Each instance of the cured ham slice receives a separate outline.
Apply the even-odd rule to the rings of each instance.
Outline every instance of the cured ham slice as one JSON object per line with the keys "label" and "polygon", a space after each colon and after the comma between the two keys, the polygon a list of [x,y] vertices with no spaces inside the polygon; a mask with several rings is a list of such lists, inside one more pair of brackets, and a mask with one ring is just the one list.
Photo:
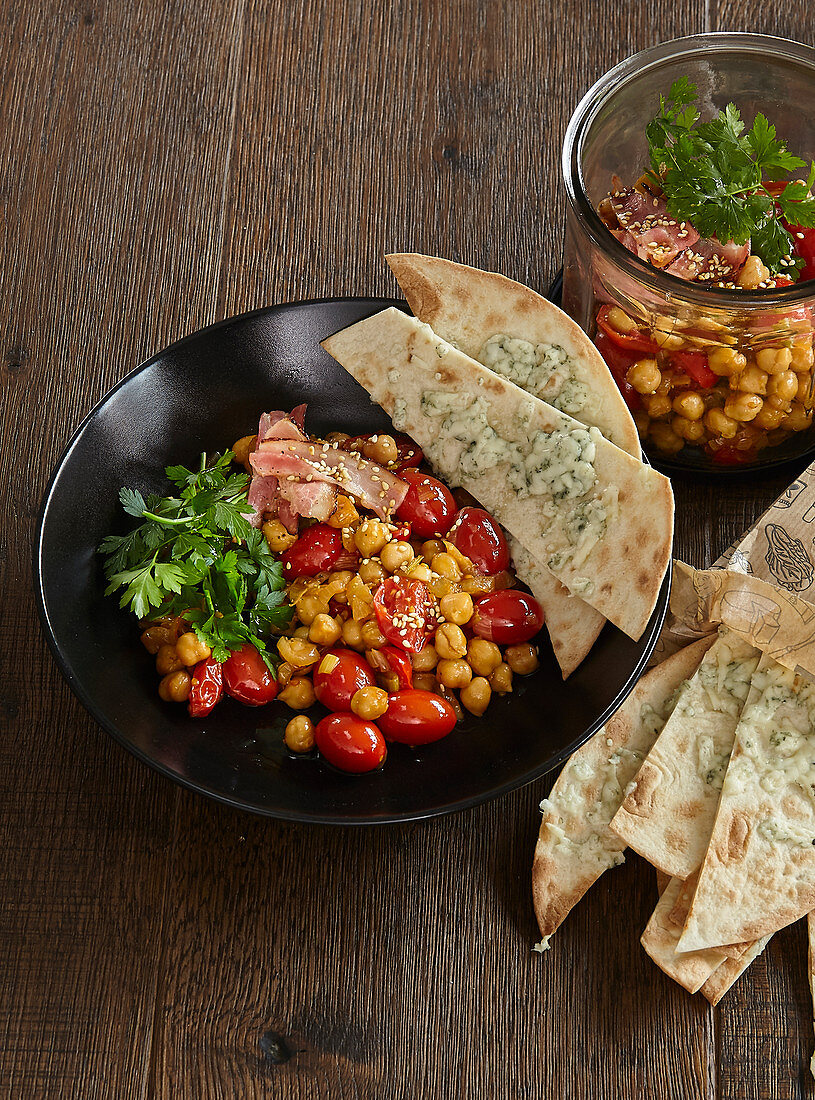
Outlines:
{"label": "cured ham slice", "polygon": [[302,440],[307,438],[303,430],[305,405],[299,405],[290,414],[280,411],[273,411],[261,415],[258,430],[258,445],[268,439],[291,439]]}
{"label": "cured ham slice", "polygon": [[324,482],[351,495],[383,519],[398,508],[408,491],[408,484],[383,468],[350,452],[343,451],[327,443],[322,444],[291,440],[266,440],[249,456],[254,473],[261,476],[275,476],[282,482],[292,483],[301,482]]}
{"label": "cured ham slice", "polygon": [[336,487],[324,481],[307,482],[303,481],[296,482],[281,481],[277,490],[281,498],[280,519],[288,527],[284,518],[282,504],[287,502],[294,516],[305,516],[325,523],[335,510],[337,494]]}
{"label": "cured ham slice", "polygon": [[709,282],[731,281],[745,262],[750,252],[750,241],[738,246],[732,241],[723,244],[715,238],[705,239],[703,238],[677,256],[676,260],[667,268],[667,272],[685,280]]}
{"label": "cured ham slice", "polygon": [[623,190],[615,190],[610,197],[612,208],[624,234],[622,238],[617,234],[627,248],[656,267],[666,267],[684,250],[695,244],[700,236],[689,223],[679,222],[668,213],[665,200],[630,188]]}

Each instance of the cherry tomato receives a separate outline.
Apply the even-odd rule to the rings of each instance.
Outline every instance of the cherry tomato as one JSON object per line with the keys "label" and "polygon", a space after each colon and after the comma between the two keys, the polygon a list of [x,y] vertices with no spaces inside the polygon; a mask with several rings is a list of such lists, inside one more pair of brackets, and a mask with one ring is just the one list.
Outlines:
{"label": "cherry tomato", "polygon": [[450,703],[431,692],[414,689],[403,689],[389,695],[387,711],[377,720],[386,739],[412,746],[426,744],[440,739],[448,735],[456,725],[456,715]]}
{"label": "cherry tomato", "polygon": [[196,665],[193,671],[188,706],[189,714],[193,717],[203,717],[209,715],[222,697],[223,691],[222,665],[210,656]]}
{"label": "cherry tomato", "polygon": [[426,584],[419,580],[393,576],[383,581],[374,593],[374,607],[380,630],[388,641],[407,652],[418,652],[423,648],[428,637],[435,632],[436,625],[434,600]]}
{"label": "cherry tomato", "polygon": [[266,665],[255,646],[247,643],[238,650],[233,652],[222,667],[223,683],[226,693],[247,706],[261,706],[272,701],[278,693],[279,687],[275,676]]}
{"label": "cherry tomato", "polygon": [[322,719],[315,728],[315,740],[318,750],[330,764],[343,771],[357,774],[371,771],[380,767],[386,758],[387,748],[384,739],[377,726],[350,713],[334,713]]}
{"label": "cherry tomato", "polygon": [[544,623],[544,613],[539,603],[529,594],[516,589],[508,589],[484,595],[476,600],[473,616],[469,624],[476,635],[499,644],[515,644],[528,641],[538,633]]}
{"label": "cherry tomato", "polygon": [[642,407],[641,397],[626,379],[626,372],[633,363],[637,361],[638,356],[627,354],[620,349],[601,331],[596,334],[594,342],[606,363],[626,403],[631,410],[636,410]]}
{"label": "cherry tomato", "polygon": [[296,576],[313,576],[322,571],[327,571],[333,568],[343,552],[341,533],[339,529],[331,527],[326,524],[315,524],[304,531],[297,540],[282,556],[285,578],[289,580]]}
{"label": "cherry tomato", "polygon": [[652,338],[638,330],[627,333],[622,333],[616,330],[608,321],[608,316],[613,306],[603,305],[597,313],[597,325],[617,347],[625,351],[635,353],[654,353],[658,350],[658,346]]}
{"label": "cherry tomato", "polygon": [[510,565],[510,553],[507,541],[500,527],[491,515],[484,509],[473,507],[465,507],[460,510],[448,535],[449,540],[466,556],[470,559],[478,572],[487,575],[494,575],[508,569]]}
{"label": "cherry tomato", "polygon": [[413,440],[407,435],[399,433],[394,435],[398,453],[397,461],[397,472],[402,469],[414,468],[420,466],[424,458],[423,452]]}
{"label": "cherry tomato", "polygon": [[339,647],[328,650],[321,659],[313,676],[315,694],[319,702],[333,711],[350,711],[351,700],[356,691],[367,686],[375,686],[376,682],[373,671],[363,656],[351,650]]}
{"label": "cherry tomato", "polygon": [[712,387],[718,382],[718,378],[708,366],[706,353],[698,352],[677,351],[671,354],[671,362],[680,370],[686,374],[701,387],[706,389]]}
{"label": "cherry tomato", "polygon": [[412,688],[412,677],[413,669],[409,658],[405,652],[394,646],[384,646],[376,651],[386,662],[391,672],[397,677],[400,689],[407,688]]}
{"label": "cherry tomato", "polygon": [[416,470],[406,469],[398,475],[409,484],[408,492],[396,513],[398,519],[410,522],[415,536],[425,539],[444,535],[450,528],[457,509],[454,498],[448,488],[435,478]]}
{"label": "cherry tomato", "polygon": [[756,457],[756,453],[755,449],[742,450],[737,448],[731,444],[725,444],[715,450],[709,447],[707,449],[714,463],[731,466],[738,465],[745,465],[754,461]]}

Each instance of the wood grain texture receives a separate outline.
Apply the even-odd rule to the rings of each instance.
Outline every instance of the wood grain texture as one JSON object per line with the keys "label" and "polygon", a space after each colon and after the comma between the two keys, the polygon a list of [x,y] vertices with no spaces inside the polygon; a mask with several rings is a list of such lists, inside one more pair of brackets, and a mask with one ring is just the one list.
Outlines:
{"label": "wood grain texture", "polygon": [[[29,553],[39,496],[58,454],[84,413],[124,372],[166,343],[218,317],[290,298],[396,291],[381,255],[389,249],[418,249],[493,268],[543,289],[559,264],[563,202],[559,178],[559,148],[571,107],[596,76],[634,49],[711,26],[748,26],[811,39],[815,20],[799,0],[776,12],[751,4],[622,0],[609,19],[590,1],[548,4],[534,0],[337,0],[138,3],[0,0],[0,103],[7,139],[0,154],[4,261],[0,268],[0,670],[0,1096],[103,1098],[423,1098],[707,1100],[813,1096],[806,1074],[811,1037],[801,929],[783,933],[715,1012],[672,985],[648,961],[637,944],[656,897],[651,871],[635,859],[601,881],[564,925],[546,956],[535,955],[528,874],[545,783],[452,818],[394,828],[338,830],[294,826],[246,817],[175,789],[121,752],[87,717],[64,685],[33,624]],[[706,564],[775,497],[792,475],[744,486],[677,483],[677,550],[692,564]]]}

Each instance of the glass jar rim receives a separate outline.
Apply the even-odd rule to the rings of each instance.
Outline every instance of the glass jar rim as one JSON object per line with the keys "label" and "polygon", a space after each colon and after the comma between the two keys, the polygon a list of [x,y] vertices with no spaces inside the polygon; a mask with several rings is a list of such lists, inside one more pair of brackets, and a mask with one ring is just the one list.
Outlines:
{"label": "glass jar rim", "polygon": [[747,52],[791,60],[811,69],[815,82],[815,48],[796,41],[775,36],[737,32],[716,32],[692,35],[670,40],[627,57],[600,77],[581,98],[568,123],[562,152],[562,172],[569,202],[580,218],[593,243],[610,257],[616,266],[666,300],[680,298],[688,304],[703,309],[747,310],[780,307],[787,309],[815,298],[815,280],[783,287],[752,291],[735,291],[698,285],[658,269],[637,257],[610,233],[587,195],[582,170],[582,150],[585,137],[602,107],[617,90],[644,72],[681,55],[711,55],[739,52]]}

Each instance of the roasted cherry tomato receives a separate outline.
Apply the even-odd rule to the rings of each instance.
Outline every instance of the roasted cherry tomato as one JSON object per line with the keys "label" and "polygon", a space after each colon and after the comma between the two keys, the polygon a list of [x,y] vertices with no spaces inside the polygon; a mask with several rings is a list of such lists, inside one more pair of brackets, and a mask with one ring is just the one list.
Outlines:
{"label": "roasted cherry tomato", "polygon": [[379,768],[386,758],[387,748],[383,737],[377,726],[350,713],[334,713],[322,719],[315,728],[315,740],[317,748],[327,761],[340,770],[352,773],[365,773]]}
{"label": "roasted cherry tomato", "polygon": [[470,624],[475,634],[500,645],[521,643],[529,640],[537,634],[544,622],[544,614],[539,602],[527,593],[516,589],[507,589],[478,597]]}
{"label": "roasted cherry tomato", "polygon": [[389,669],[398,679],[399,689],[412,688],[412,680],[413,670],[411,662],[406,653],[394,646],[383,646],[375,652],[386,661]]}
{"label": "roasted cherry tomato", "polygon": [[403,650],[410,652],[418,652],[423,648],[428,637],[435,632],[436,625],[434,600],[426,584],[418,580],[393,575],[381,583],[374,595],[374,607],[380,630],[387,640]]}
{"label": "roasted cherry tomato", "polygon": [[196,665],[193,671],[188,706],[189,714],[193,717],[203,717],[209,715],[222,697],[223,691],[222,665],[210,656]]}
{"label": "roasted cherry tomato", "polygon": [[339,529],[323,524],[316,524],[304,530],[297,540],[282,556],[284,576],[288,581],[296,576],[313,576],[322,571],[328,571],[334,568],[343,551],[341,533]]}
{"label": "roasted cherry tomato", "polygon": [[616,346],[603,332],[599,331],[596,335],[594,342],[606,363],[626,403],[631,410],[636,410],[642,407],[641,397],[626,379],[626,372],[633,363],[637,361],[638,356],[628,354]]}
{"label": "roasted cherry tomato", "polygon": [[373,671],[365,659],[359,654],[346,648],[334,648],[327,651],[323,656],[313,675],[313,683],[316,697],[320,703],[334,711],[350,711],[352,696],[361,688],[368,686],[375,686],[376,682]]}
{"label": "roasted cherry tomato", "polygon": [[617,347],[631,353],[654,353],[658,351],[658,345],[650,336],[637,330],[630,333],[620,333],[608,322],[608,315],[613,307],[604,304],[597,313],[597,325]]}
{"label": "roasted cherry tomato", "polygon": [[456,517],[447,537],[462,553],[470,559],[478,572],[482,574],[494,575],[508,569],[510,565],[510,553],[507,541],[500,526],[486,510],[474,507],[466,507],[461,509]]}
{"label": "roasted cherry tomato", "polygon": [[444,536],[451,526],[457,509],[454,499],[449,489],[439,481],[431,476],[412,469],[405,469],[398,475],[409,484],[408,492],[396,513],[398,519],[410,522],[415,536],[425,539]]}
{"label": "roasted cherry tomato", "polygon": [[456,715],[450,703],[431,692],[414,689],[405,689],[389,694],[388,709],[377,721],[386,739],[412,746],[426,744],[440,739],[448,735],[456,725]]}
{"label": "roasted cherry tomato", "polygon": [[707,355],[701,352],[676,351],[671,354],[671,361],[674,366],[686,374],[701,387],[706,389],[714,386],[720,379],[709,369],[707,361]]}
{"label": "roasted cherry tomato", "polygon": [[268,668],[255,646],[247,643],[238,650],[233,652],[222,667],[223,685],[227,694],[246,705],[253,706],[261,706],[272,701],[280,690],[275,676]]}
{"label": "roasted cherry tomato", "polygon": [[413,440],[407,435],[394,433],[394,438],[397,446],[398,456],[396,461],[397,469],[397,473],[401,470],[420,466],[424,458],[423,452]]}
{"label": "roasted cherry tomato", "polygon": [[756,453],[755,449],[739,449],[731,444],[727,443],[720,447],[715,449],[708,447],[707,449],[714,463],[727,466],[744,465],[748,464],[754,461],[756,457]]}

